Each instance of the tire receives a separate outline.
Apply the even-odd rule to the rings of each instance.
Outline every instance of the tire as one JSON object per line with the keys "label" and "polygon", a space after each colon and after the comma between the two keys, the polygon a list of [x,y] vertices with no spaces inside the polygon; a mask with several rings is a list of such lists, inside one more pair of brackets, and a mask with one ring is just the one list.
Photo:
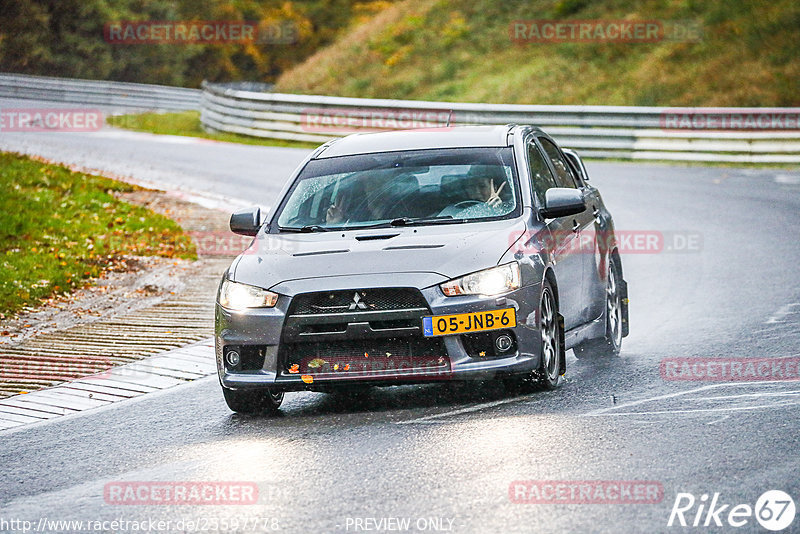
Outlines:
{"label": "tire", "polygon": [[624,333],[623,316],[623,308],[620,270],[616,260],[612,258],[609,262],[605,295],[605,331],[603,337],[582,342],[573,348],[575,356],[580,359],[592,357],[599,358],[614,358],[620,353]]}
{"label": "tire", "polygon": [[541,333],[541,359],[538,369],[523,375],[515,375],[508,377],[503,380],[504,387],[509,394],[524,394],[539,390],[553,390],[562,384],[562,375],[565,371],[563,343],[563,323],[558,312],[557,301],[554,289],[548,280],[543,285],[538,316],[539,329]]}
{"label": "tire", "polygon": [[556,295],[549,281],[545,281],[540,299],[539,318],[539,329],[541,333],[541,362],[536,374],[538,384],[541,388],[550,390],[559,386],[561,382],[561,374],[563,367],[563,340],[562,323],[559,316]]}
{"label": "tire", "polygon": [[284,392],[267,389],[241,390],[228,389],[223,387],[223,393],[226,403],[231,410],[238,413],[251,415],[258,414],[270,414],[274,413],[279,409],[284,397]]}

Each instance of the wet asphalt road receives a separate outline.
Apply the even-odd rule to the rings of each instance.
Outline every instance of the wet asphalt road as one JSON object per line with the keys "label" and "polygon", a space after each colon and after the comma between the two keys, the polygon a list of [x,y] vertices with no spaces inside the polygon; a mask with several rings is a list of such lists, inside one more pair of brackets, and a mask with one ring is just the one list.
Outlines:
{"label": "wet asphalt road", "polygon": [[[464,532],[635,532],[708,531],[704,528],[666,526],[678,492],[718,495],[718,505],[728,504],[719,532],[768,532],[751,516],[740,529],[727,524],[727,510],[740,503],[752,506],[765,490],[783,490],[800,501],[798,446],[800,442],[799,383],[666,381],[658,371],[662,359],[682,357],[780,358],[800,355],[800,218],[800,172],[616,163],[589,163],[589,172],[613,213],[619,231],[658,230],[669,236],[700,236],[694,250],[622,255],[631,303],[631,332],[618,359],[580,362],[569,352],[566,384],[555,392],[507,392],[494,383],[409,386],[370,390],[361,396],[289,393],[278,418],[234,416],[225,406],[215,377],[78,415],[0,434],[0,532],[5,520],[94,520],[169,521],[171,531],[223,531],[222,518],[264,531],[303,532],[435,531]],[[97,134],[2,134],[0,146],[110,170],[115,167],[141,179],[161,180],[165,187],[196,188],[268,204],[304,151],[193,142],[162,142],[147,136],[101,132]],[[115,505],[104,500],[104,486],[122,481],[253,481],[259,488],[256,505]],[[654,504],[517,504],[508,497],[513,481],[569,481],[653,481],[664,490]],[[800,531],[800,516],[783,532]],[[690,524],[698,509],[696,505],[684,514]]]}
{"label": "wet asphalt road", "polygon": [[[0,149],[41,156],[52,160],[134,179],[169,189],[204,193],[247,200],[266,206],[272,202],[288,176],[309,152],[310,150],[214,142],[209,140],[176,136],[160,136],[111,128],[95,132],[24,133],[0,132]],[[81,108],[71,104],[0,98],[0,109],[20,109]],[[100,108],[109,115],[114,110]]]}

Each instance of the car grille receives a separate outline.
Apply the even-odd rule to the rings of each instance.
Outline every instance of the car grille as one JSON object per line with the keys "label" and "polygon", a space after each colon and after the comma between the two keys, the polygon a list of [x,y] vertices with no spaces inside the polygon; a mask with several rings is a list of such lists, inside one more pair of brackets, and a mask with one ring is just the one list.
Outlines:
{"label": "car grille", "polygon": [[413,288],[374,288],[341,290],[300,294],[294,297],[285,320],[279,357],[283,375],[311,375],[329,378],[387,375],[407,375],[412,372],[436,372],[448,370],[450,365],[442,338],[427,338],[422,335],[422,317],[431,312],[420,290]]}
{"label": "car grille", "polygon": [[345,313],[355,313],[375,311],[413,309],[418,308],[427,308],[427,304],[419,291],[413,288],[378,288],[374,289],[341,290],[300,294],[295,297],[289,310],[289,314],[299,315]]}
{"label": "car grille", "polygon": [[422,317],[431,312],[420,290],[413,288],[377,288],[373,289],[354,289],[300,294],[293,298],[283,327],[282,339],[285,343],[384,338],[421,336]]}

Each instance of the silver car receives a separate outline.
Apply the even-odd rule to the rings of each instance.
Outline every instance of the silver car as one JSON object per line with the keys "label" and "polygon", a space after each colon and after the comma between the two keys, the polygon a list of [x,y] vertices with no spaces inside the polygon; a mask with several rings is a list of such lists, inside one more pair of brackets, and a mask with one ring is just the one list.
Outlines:
{"label": "silver car", "polygon": [[247,413],[276,411],[288,390],[328,391],[349,387],[476,379],[500,379],[514,385],[535,384],[547,389],[557,387],[566,370],[565,350],[572,348],[578,357],[616,356],[628,331],[627,291],[610,215],[576,152],[562,150],[543,130],[528,126],[511,125],[492,127],[463,127],[353,135],[319,146],[296,170],[267,217],[257,207],[232,214],[230,226],[235,233],[255,236],[251,247],[233,261],[220,284],[216,308],[216,362],[225,400],[233,411]]}

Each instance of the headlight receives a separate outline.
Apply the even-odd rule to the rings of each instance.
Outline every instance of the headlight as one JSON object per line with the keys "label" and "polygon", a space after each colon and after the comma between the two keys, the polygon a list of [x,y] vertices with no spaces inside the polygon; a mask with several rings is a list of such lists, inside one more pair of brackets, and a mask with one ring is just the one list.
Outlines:
{"label": "headlight", "polygon": [[219,292],[219,304],[225,308],[236,310],[243,310],[249,308],[267,308],[274,307],[278,298],[277,294],[258,287],[248,285],[234,282],[226,279],[223,282]]}
{"label": "headlight", "polygon": [[471,295],[477,294],[491,296],[515,290],[521,287],[520,269],[518,263],[514,262],[474,273],[452,280],[440,285],[442,290],[446,296]]}

